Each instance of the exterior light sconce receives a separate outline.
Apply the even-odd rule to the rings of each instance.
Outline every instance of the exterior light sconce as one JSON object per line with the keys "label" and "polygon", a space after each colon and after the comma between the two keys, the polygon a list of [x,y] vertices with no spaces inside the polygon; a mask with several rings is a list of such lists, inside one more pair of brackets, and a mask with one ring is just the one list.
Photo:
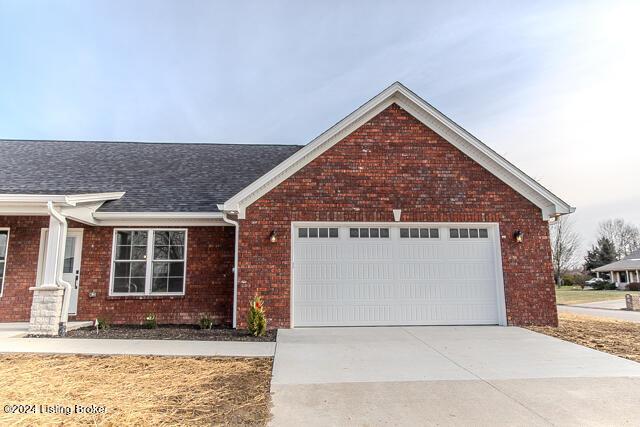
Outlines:
{"label": "exterior light sconce", "polygon": [[277,235],[275,230],[272,230],[269,237],[270,242],[275,243],[277,240]]}
{"label": "exterior light sconce", "polygon": [[514,234],[513,236],[514,240],[518,243],[522,243],[524,239],[524,234],[521,230],[517,230]]}

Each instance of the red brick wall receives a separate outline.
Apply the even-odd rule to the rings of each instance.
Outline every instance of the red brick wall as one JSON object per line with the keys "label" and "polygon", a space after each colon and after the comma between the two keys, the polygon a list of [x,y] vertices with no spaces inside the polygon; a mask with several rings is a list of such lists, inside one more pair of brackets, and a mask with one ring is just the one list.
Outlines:
{"label": "red brick wall", "polygon": [[[555,325],[557,320],[547,224],[538,208],[399,107],[394,104],[344,139],[246,209],[246,219],[241,220],[239,254],[238,326],[244,326],[249,299],[257,292],[264,297],[270,327],[288,327],[290,323],[290,221],[393,221],[392,208],[402,208],[402,222],[499,222],[501,233],[507,237],[501,240],[508,324],[514,325],[537,324]],[[519,245],[511,239],[515,229],[525,232],[525,242]],[[275,229],[279,237],[276,243],[269,242],[269,233]]]}
{"label": "red brick wall", "polygon": [[7,253],[5,276],[3,294],[0,298],[0,321],[8,322],[17,321],[29,321],[32,295],[28,288],[36,285],[37,267],[41,229],[48,227],[48,217],[30,217],[0,216],[0,228],[10,228],[9,235],[9,245]]}
{"label": "red brick wall", "polygon": [[[110,266],[112,253],[113,227],[91,227],[76,223],[70,223],[69,228],[83,228],[83,244],[77,315],[70,320],[92,320],[98,317],[106,317],[114,323],[141,323],[145,313],[155,312],[159,323],[197,323],[202,313],[206,313],[214,317],[218,323],[230,324],[232,314],[233,282],[233,257],[234,227],[188,227],[186,291],[185,296],[171,297],[109,297]],[[31,292],[27,289],[35,284],[40,233],[40,229],[48,227],[48,217],[0,217],[0,227],[11,227],[5,292],[0,301],[0,321],[28,321],[31,303]],[[96,298],[89,298],[90,291],[96,291]]]}

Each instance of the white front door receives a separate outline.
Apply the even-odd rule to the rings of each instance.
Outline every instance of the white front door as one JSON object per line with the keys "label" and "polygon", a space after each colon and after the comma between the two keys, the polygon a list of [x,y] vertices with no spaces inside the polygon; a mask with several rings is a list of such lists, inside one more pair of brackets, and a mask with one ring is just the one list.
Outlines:
{"label": "white front door", "polygon": [[317,224],[296,224],[293,230],[293,310],[294,326],[431,325],[504,324],[504,303],[498,229],[496,224],[361,224]]}
{"label": "white front door", "polygon": [[63,280],[70,284],[71,284],[71,289],[69,305],[69,314],[73,315],[77,314],[77,308],[79,288],[79,281],[81,261],[82,243],[82,232],[74,231],[68,231],[65,250],[63,268]]}
{"label": "white front door", "polygon": [[[69,307],[69,314],[73,315],[77,314],[77,309],[81,261],[83,229],[69,229],[67,234],[65,251],[63,263],[63,280],[71,285],[71,289]],[[45,252],[47,247],[48,235],[48,230],[43,228],[41,236],[40,251],[38,270],[38,284],[42,286],[42,280],[44,265]]]}

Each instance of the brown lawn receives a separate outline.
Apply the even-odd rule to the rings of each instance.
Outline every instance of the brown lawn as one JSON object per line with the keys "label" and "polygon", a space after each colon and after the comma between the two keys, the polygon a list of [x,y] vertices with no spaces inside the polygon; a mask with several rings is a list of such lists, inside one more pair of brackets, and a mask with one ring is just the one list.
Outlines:
{"label": "brown lawn", "polygon": [[624,299],[626,294],[640,295],[640,292],[636,291],[608,290],[598,290],[584,289],[568,287],[563,287],[559,288],[556,288],[556,300],[558,304],[577,304],[594,302],[611,300]]}
{"label": "brown lawn", "polygon": [[640,363],[640,324],[622,321],[605,319],[565,313],[559,313],[559,327],[530,327],[529,329],[598,350],[606,352],[635,361]]}
{"label": "brown lawn", "polygon": [[[35,414],[15,414],[0,412],[0,425],[37,425],[46,424],[118,426],[218,425],[222,424],[245,425],[265,425],[268,420],[270,403],[269,388],[272,364],[272,359],[151,357],[135,356],[44,356],[42,355],[0,355],[0,401],[4,405],[20,404],[37,405]],[[74,405],[91,405],[106,406],[106,414],[49,414],[39,413],[47,404],[51,408],[70,407],[74,411]]]}

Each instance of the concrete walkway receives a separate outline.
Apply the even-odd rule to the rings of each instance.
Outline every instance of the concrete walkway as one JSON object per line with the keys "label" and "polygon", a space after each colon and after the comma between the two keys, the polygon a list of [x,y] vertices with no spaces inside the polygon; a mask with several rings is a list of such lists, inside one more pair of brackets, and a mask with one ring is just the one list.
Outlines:
{"label": "concrete walkway", "polygon": [[626,309],[626,303],[625,299],[618,299],[616,300],[599,301],[595,302],[587,303],[572,304],[570,305],[576,307],[595,308],[604,309],[617,310]]}
{"label": "concrete walkway", "polygon": [[[29,324],[28,322],[6,322],[4,323],[0,323],[0,339],[7,338],[15,338],[25,336],[28,334]],[[90,321],[71,321],[73,322],[68,322],[67,327],[68,330],[73,330],[89,326],[90,326],[94,323]]]}
{"label": "concrete walkway", "polygon": [[0,340],[0,353],[28,353],[61,354],[104,355],[146,355],[169,356],[211,356],[262,357],[272,357],[275,352],[275,343],[269,342],[207,341],[157,340],[96,339],[44,338],[7,338]]}
{"label": "concrete walkway", "polygon": [[328,328],[279,330],[272,382],[273,426],[326,425],[617,425],[635,423],[640,416],[636,397],[640,392],[640,364],[523,329],[512,327],[380,327],[376,328]]}
{"label": "concrete walkway", "polygon": [[559,305],[557,306],[559,313],[569,313],[608,319],[627,321],[636,323],[640,323],[640,312],[634,311],[619,310],[607,308],[596,308],[588,307],[583,305],[579,306]]}

